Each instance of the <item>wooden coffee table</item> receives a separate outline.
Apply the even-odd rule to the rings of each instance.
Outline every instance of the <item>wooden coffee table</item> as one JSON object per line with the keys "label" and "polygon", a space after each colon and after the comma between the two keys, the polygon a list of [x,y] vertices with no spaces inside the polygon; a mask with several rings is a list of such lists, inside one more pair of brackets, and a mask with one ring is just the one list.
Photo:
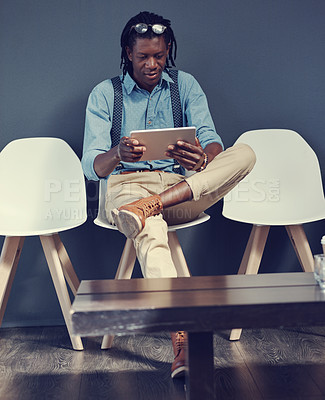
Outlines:
{"label": "wooden coffee table", "polygon": [[325,325],[325,292],[321,290],[315,282],[313,273],[281,273],[279,274],[237,275],[178,278],[82,281],[71,309],[72,329],[74,334],[82,336],[96,336],[110,334],[124,335],[138,333],[184,330],[188,332],[188,361],[189,371],[186,378],[187,398],[193,400],[214,400],[213,332],[221,329],[244,328],[265,328]]}

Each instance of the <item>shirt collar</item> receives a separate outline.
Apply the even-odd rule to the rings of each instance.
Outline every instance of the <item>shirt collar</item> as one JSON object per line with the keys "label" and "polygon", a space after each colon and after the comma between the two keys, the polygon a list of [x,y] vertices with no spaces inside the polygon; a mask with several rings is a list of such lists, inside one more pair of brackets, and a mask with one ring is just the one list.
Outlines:
{"label": "shirt collar", "polygon": [[[124,86],[128,94],[128,96],[137,85],[136,83],[131,76],[127,73],[124,78]],[[173,83],[174,82],[172,78],[169,76],[167,72],[163,71],[162,74],[160,83],[156,86],[161,86],[163,82],[164,81]]]}

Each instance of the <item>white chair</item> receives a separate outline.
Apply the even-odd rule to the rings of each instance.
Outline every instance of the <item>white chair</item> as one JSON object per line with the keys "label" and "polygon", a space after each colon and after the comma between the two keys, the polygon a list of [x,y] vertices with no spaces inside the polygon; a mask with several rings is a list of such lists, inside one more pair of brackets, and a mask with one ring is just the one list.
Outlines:
{"label": "white chair", "polygon": [[[173,225],[168,227],[168,239],[173,261],[174,262],[178,277],[183,277],[190,276],[190,272],[180,244],[177,235],[177,230],[191,227],[200,224],[209,220],[210,216],[202,212],[195,220],[183,224]],[[116,274],[114,279],[130,279],[133,271],[136,259],[136,254],[132,240],[127,238],[124,247]],[[99,184],[99,205],[98,214],[94,222],[95,224],[104,228],[110,229],[118,231],[116,226],[109,223],[106,217],[105,210],[105,197],[107,182],[106,180],[102,179]],[[107,349],[111,347],[114,336],[106,335],[103,339],[101,349]]]}
{"label": "white chair", "polygon": [[[252,230],[240,265],[238,273],[243,274],[257,274],[270,227],[276,225],[285,227],[303,270],[308,272],[313,271],[313,256],[303,228],[302,224],[320,220],[325,218],[325,202],[319,163],[316,155],[312,149],[300,135],[292,130],[280,129],[251,130],[238,137],[237,143],[245,143],[251,146],[255,152],[257,159],[256,164],[251,173],[230,192],[224,198],[223,215],[227,218],[246,223],[253,224]],[[241,329],[234,329],[231,334],[230,340],[239,340]]]}
{"label": "white chair", "polygon": [[68,291],[65,280],[66,279],[74,295],[79,285],[79,281],[73,268],[65,248],[62,243],[58,233],[79,226],[87,220],[85,183],[83,173],[79,159],[69,145],[61,139],[55,138],[26,138],[12,141],[0,152],[0,234],[5,237],[0,259],[0,324],[1,324],[23,245],[26,236],[39,236],[40,238],[73,347],[77,350],[83,350],[81,338],[71,335],[69,310],[71,305]]}

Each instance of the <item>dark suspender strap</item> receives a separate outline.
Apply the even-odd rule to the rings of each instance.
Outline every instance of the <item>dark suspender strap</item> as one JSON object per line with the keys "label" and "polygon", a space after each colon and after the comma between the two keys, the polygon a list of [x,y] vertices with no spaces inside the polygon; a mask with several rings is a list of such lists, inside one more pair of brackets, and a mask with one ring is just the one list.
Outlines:
{"label": "dark suspender strap", "polygon": [[170,86],[171,100],[173,117],[174,123],[174,127],[183,127],[183,120],[181,104],[179,91],[178,84],[178,70],[170,70],[169,73],[170,77],[173,79],[174,83],[170,82]]}
{"label": "dark suspender strap", "polygon": [[[172,109],[174,123],[174,127],[183,127],[183,120],[181,104],[179,91],[178,84],[178,70],[170,70],[169,73],[170,77],[173,79],[174,83],[170,82],[170,89]],[[182,172],[182,168],[180,164],[175,160],[174,161],[173,171],[180,174]]]}
{"label": "dark suspender strap", "polygon": [[123,94],[121,81],[119,75],[111,79],[113,85],[114,93],[114,102],[113,115],[111,132],[111,136],[112,146],[110,147],[114,147],[119,144],[120,139],[122,123],[123,100]]}

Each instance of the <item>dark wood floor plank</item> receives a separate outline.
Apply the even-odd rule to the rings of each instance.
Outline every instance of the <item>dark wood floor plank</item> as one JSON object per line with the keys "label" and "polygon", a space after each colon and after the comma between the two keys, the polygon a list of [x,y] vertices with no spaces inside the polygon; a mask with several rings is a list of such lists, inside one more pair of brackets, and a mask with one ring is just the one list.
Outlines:
{"label": "dark wood floor plank", "polygon": [[93,399],[117,399],[115,400],[143,399],[168,400],[166,399],[185,400],[185,397],[183,389],[184,385],[180,382],[173,383],[170,377],[170,364],[172,360],[172,352],[170,339],[166,334],[155,336],[133,336],[115,337],[112,348],[105,351],[99,351],[100,345],[100,341],[92,339],[92,343],[88,342],[84,361],[87,366],[87,371],[83,371],[82,382],[80,390],[80,399],[84,400]]}
{"label": "dark wood floor plank", "polygon": [[302,354],[306,352],[304,346],[300,344],[305,341],[305,336],[303,332],[299,335],[299,340],[293,331],[287,330],[270,330],[246,330],[239,341],[236,344],[264,398],[268,399],[293,398],[297,399],[323,395],[320,390],[311,377],[307,370],[305,361]]}
{"label": "dark wood floor plank", "polygon": [[29,376],[32,375],[36,368],[34,355],[37,351],[38,344],[42,333],[42,328],[20,328],[8,329],[0,329],[0,399],[15,400],[21,397],[22,393],[26,394],[26,399],[32,398],[33,387],[29,383]]}
{"label": "dark wood floor plank", "polygon": [[35,355],[35,361],[37,365],[44,365],[43,371],[33,376],[34,385],[41,398],[45,398],[49,396],[52,399],[56,399],[60,400],[63,392],[68,400],[77,400],[79,396],[78,389],[80,385],[81,381],[80,371],[82,370],[82,365],[84,356],[82,351],[76,351],[72,349],[71,342],[67,330],[62,327],[47,327],[43,329],[41,338],[39,342],[37,352]]}
{"label": "dark wood floor plank", "polygon": [[224,331],[218,332],[214,335],[214,354],[215,376],[215,381],[216,397],[221,400],[234,399],[262,399],[261,394],[246,365],[243,358],[237,348],[236,343],[228,340],[229,336],[229,331]]}
{"label": "dark wood floor plank", "polygon": [[302,346],[303,351],[294,353],[297,358],[298,362],[304,362],[306,370],[317,385],[323,395],[323,398],[325,398],[325,382],[324,378],[325,364],[325,333],[324,328],[320,327],[313,327],[311,328],[302,328],[299,330],[295,330],[297,336],[297,340],[302,342],[301,348]]}
{"label": "dark wood floor plank", "polygon": [[126,336],[121,338],[115,337],[113,347],[105,351],[100,351],[100,340],[93,338],[87,342],[86,350],[83,355],[84,357],[84,367],[82,373],[82,379],[80,389],[80,399],[84,400],[91,399],[116,399],[136,398],[137,388],[136,376],[134,372],[137,370],[137,358],[136,354],[132,352],[132,339]]}
{"label": "dark wood floor plank", "polygon": [[[81,352],[72,350],[66,328],[60,327],[0,329],[0,400],[30,400],[34,399],[61,400],[185,400],[184,380],[172,381],[170,377],[170,368],[173,356],[169,334],[142,335],[115,337],[112,349],[105,351],[100,349],[101,337],[84,339],[85,350]],[[273,329],[264,329],[244,330],[240,342],[229,342],[229,331],[216,332],[214,336],[214,359],[217,400],[319,400],[325,398],[325,327],[312,327],[279,330]]]}

